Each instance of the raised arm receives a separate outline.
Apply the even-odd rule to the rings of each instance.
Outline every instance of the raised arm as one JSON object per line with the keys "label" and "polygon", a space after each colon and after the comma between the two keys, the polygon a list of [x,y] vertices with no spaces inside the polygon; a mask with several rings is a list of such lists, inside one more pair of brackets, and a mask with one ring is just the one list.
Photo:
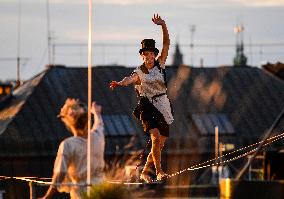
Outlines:
{"label": "raised arm", "polygon": [[103,126],[103,120],[101,115],[102,107],[99,105],[95,103],[97,102],[92,102],[91,111],[91,112],[93,115],[94,119],[94,123],[92,127],[91,131],[94,131],[99,129],[99,127]]}
{"label": "raised arm", "polygon": [[153,23],[157,24],[155,25],[160,25],[162,27],[163,37],[163,47],[161,53],[162,54],[158,57],[158,61],[159,61],[161,65],[164,65],[166,61],[168,54],[170,43],[169,35],[167,27],[165,22],[157,13],[155,16],[155,13],[152,19]]}
{"label": "raised arm", "polygon": [[139,76],[135,73],[134,72],[131,76],[127,77],[126,77],[122,80],[118,82],[116,81],[112,81],[109,85],[110,89],[112,89],[112,90],[117,87],[120,86],[129,86],[127,85],[135,83],[139,81]]}

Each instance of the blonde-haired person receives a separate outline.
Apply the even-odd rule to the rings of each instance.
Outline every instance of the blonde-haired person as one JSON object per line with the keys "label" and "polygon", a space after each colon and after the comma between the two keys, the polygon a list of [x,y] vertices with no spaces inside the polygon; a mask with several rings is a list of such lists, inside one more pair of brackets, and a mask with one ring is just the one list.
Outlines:
{"label": "blonde-haired person", "polygon": [[134,111],[134,115],[141,120],[145,132],[150,135],[152,143],[152,147],[143,170],[139,178],[149,183],[153,181],[149,175],[150,165],[155,164],[157,180],[162,180],[168,175],[161,169],[161,151],[168,136],[169,138],[169,126],[173,121],[173,117],[169,99],[168,98],[166,93],[167,89],[163,70],[165,69],[165,64],[168,54],[170,42],[168,31],[165,21],[157,14],[153,16],[152,20],[154,24],[161,26],[163,34],[163,47],[160,55],[158,57],[159,51],[155,46],[155,40],[151,39],[145,39],[141,41],[142,47],[139,52],[143,61],[143,64],[134,70],[131,76],[126,77],[120,81],[112,81],[109,88],[113,89],[120,86],[127,86],[133,83],[140,98],[138,105]]}
{"label": "blonde-haired person", "polygon": [[[71,199],[82,199],[82,193],[86,191],[86,186],[68,186],[68,183],[77,184],[85,184],[87,177],[87,140],[88,136],[87,121],[87,110],[86,105],[77,99],[68,98],[61,110],[58,116],[65,125],[66,127],[73,135],[60,143],[54,165],[52,183],[45,195],[41,199],[50,199],[57,191],[70,193]],[[101,115],[102,107],[94,102],[92,103],[91,112],[94,119],[94,123],[91,130],[91,136],[92,144],[91,155],[93,159],[91,163],[91,172],[92,170],[91,181],[92,184],[101,184],[104,180],[104,165],[105,167],[104,156],[105,141],[104,134],[104,124]]]}

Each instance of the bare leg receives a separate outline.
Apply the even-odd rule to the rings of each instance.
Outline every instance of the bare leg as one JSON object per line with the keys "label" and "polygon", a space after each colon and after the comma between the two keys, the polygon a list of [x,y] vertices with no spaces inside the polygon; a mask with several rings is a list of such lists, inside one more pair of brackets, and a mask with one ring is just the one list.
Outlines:
{"label": "bare leg", "polygon": [[147,182],[148,183],[153,181],[147,173],[151,163],[154,162],[154,164],[156,169],[156,173],[161,170],[160,159],[160,144],[159,139],[160,135],[158,129],[156,128],[150,130],[150,134],[152,143],[151,151],[148,156],[147,159],[146,163],[142,172],[140,176],[140,180],[141,179]]}
{"label": "bare leg", "polygon": [[[150,167],[153,163],[153,160],[152,153],[151,151],[148,155],[146,163],[142,172],[144,172],[144,173],[149,171]],[[168,138],[162,135],[160,135],[160,150],[161,152],[163,148],[166,140]]]}
{"label": "bare leg", "polygon": [[160,134],[157,128],[150,130],[150,134],[152,143],[151,153],[152,153],[153,160],[156,170],[156,174],[157,174],[161,172],[161,159],[160,142]]}
{"label": "bare leg", "polygon": [[146,181],[146,182],[151,180],[150,176],[147,174],[152,163],[153,164],[154,163],[156,169],[157,179],[159,180],[163,179],[161,178],[166,174],[162,171],[161,166],[161,152],[164,146],[165,140],[166,142],[167,137],[160,135],[160,134],[157,128],[150,130],[151,137],[152,143],[152,147],[151,151],[148,156],[147,159],[146,163],[142,172],[140,178]]}
{"label": "bare leg", "polygon": [[[167,178],[167,174],[163,172],[162,168],[159,173],[157,170],[156,172],[157,176],[157,180],[163,180],[166,176]],[[166,142],[167,137],[160,135],[160,154],[161,156],[161,152],[164,146],[165,140]],[[160,161],[161,163],[161,160]]]}

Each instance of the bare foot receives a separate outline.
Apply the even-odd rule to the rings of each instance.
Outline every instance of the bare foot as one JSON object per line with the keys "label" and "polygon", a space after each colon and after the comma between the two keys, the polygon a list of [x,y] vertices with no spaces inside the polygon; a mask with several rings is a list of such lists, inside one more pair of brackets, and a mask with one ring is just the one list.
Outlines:
{"label": "bare foot", "polygon": [[153,181],[151,177],[145,173],[141,173],[140,178],[142,180],[146,182],[147,183],[152,183]]}
{"label": "bare foot", "polygon": [[161,172],[157,174],[157,181],[161,181],[166,179],[170,176],[169,175],[163,172]]}

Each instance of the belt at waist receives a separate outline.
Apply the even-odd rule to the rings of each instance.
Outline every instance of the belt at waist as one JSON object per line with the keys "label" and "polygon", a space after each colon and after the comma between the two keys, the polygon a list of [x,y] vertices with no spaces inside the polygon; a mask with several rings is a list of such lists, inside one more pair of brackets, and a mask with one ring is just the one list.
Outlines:
{"label": "belt at waist", "polygon": [[160,93],[162,94],[158,94],[151,97],[152,102],[154,101],[152,100],[156,100],[155,99],[160,97],[164,95],[166,95],[166,93]]}
{"label": "belt at waist", "polygon": [[149,102],[151,99],[152,103],[154,99],[155,101],[155,99],[160,97],[164,95],[166,95],[166,93],[160,93],[162,94],[158,94],[151,97],[142,96],[138,95],[138,99],[139,97],[140,99],[144,97],[149,99]]}

